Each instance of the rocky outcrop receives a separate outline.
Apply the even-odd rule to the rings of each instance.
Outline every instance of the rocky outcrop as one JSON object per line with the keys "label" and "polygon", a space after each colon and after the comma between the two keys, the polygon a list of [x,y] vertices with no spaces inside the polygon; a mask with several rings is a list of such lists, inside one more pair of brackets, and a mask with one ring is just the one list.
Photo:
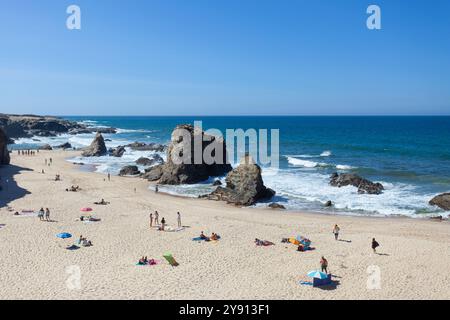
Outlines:
{"label": "rocky outcrop", "polygon": [[119,176],[135,175],[139,175],[140,173],[140,172],[137,166],[130,165],[122,168],[119,173]]}
{"label": "rocky outcrop", "polygon": [[4,131],[0,128],[0,165],[10,164],[10,157],[9,152],[7,147],[8,141],[8,139]]}
{"label": "rocky outcrop", "polygon": [[269,208],[274,209],[278,209],[285,210],[286,208],[286,207],[280,204],[276,203],[272,203],[268,205]]}
{"label": "rocky outcrop", "polygon": [[432,199],[429,202],[430,205],[437,206],[442,209],[446,211],[450,211],[450,193],[444,193],[436,196]]}
{"label": "rocky outcrop", "polygon": [[330,178],[330,186],[341,187],[351,185],[358,188],[358,193],[363,194],[381,194],[384,189],[383,185],[380,183],[374,183],[355,174],[349,173],[344,173],[340,174],[336,173],[333,173]]}
{"label": "rocky outcrop", "polygon": [[330,200],[329,200],[324,203],[324,207],[332,207],[333,205],[332,201]]}
{"label": "rocky outcrop", "polygon": [[163,164],[164,162],[163,158],[157,154],[153,155],[150,158],[142,157],[136,160],[135,162],[137,165],[146,166],[152,166],[158,164]]}
{"label": "rocky outcrop", "polygon": [[212,200],[223,201],[241,206],[249,206],[254,204],[258,201],[272,198],[276,194],[273,190],[265,187],[263,181],[261,174],[261,167],[255,164],[251,158],[247,156],[242,160],[240,165],[229,173],[226,178],[226,187],[219,186],[217,189],[210,194],[202,197]]}
{"label": "rocky outcrop", "polygon": [[4,130],[8,132],[8,136],[13,139],[17,138],[39,136],[54,136],[65,133],[72,134],[101,132],[114,133],[117,131],[113,128],[94,128],[83,125],[74,121],[65,120],[60,118],[48,116],[26,115],[12,115],[0,114],[0,127],[4,128]]}
{"label": "rocky outcrop", "polygon": [[[167,162],[161,167],[154,167],[155,172],[150,172],[145,176],[153,179],[158,176],[158,183],[174,185],[181,184],[191,184],[200,182],[206,180],[210,177],[222,176],[232,170],[231,165],[227,163],[226,145],[223,139],[208,135],[198,128],[195,128],[191,125],[178,125],[172,133],[171,142],[167,151]],[[206,147],[208,151],[217,150],[217,156],[221,155],[219,161],[214,161],[210,164],[206,163],[203,157]],[[200,161],[195,164],[195,141],[198,141],[201,149],[197,152],[201,154]],[[189,153],[185,152],[190,149]]]}
{"label": "rocky outcrop", "polygon": [[83,151],[82,156],[85,157],[95,157],[102,156],[107,154],[107,149],[105,145],[104,139],[101,133],[97,133],[95,137],[90,146]]}
{"label": "rocky outcrop", "polygon": [[221,186],[222,184],[222,182],[218,179],[216,179],[213,183],[212,185],[215,186]]}
{"label": "rocky outcrop", "polygon": [[164,167],[164,165],[158,165],[151,168],[145,170],[145,173],[141,177],[150,181],[158,181],[161,177],[163,173]]}
{"label": "rocky outcrop", "polygon": [[135,142],[127,145],[125,146],[128,147],[136,151],[148,151],[163,152],[165,151],[167,147],[161,144],[153,143],[146,144],[144,143],[139,142]]}
{"label": "rocky outcrop", "polygon": [[118,146],[117,148],[113,148],[109,150],[110,155],[114,157],[122,157],[126,150],[124,146]]}

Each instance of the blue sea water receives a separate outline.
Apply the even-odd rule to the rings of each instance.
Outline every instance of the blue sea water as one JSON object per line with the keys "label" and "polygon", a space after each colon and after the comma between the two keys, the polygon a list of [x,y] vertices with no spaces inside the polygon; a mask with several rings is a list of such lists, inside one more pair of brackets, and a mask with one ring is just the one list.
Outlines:
{"label": "blue sea water", "polygon": [[[105,135],[108,148],[136,141],[168,143],[171,132],[177,124],[203,121],[203,129],[216,128],[223,132],[227,129],[280,129],[280,168],[275,173],[272,168],[263,168],[263,177],[266,185],[278,192],[274,200],[283,204],[290,209],[309,210],[338,213],[374,215],[404,215],[418,217],[446,214],[427,203],[435,194],[450,191],[450,117],[347,117],[343,116],[315,117],[288,116],[184,117],[126,117],[89,116],[65,118],[94,126],[112,126],[120,129],[116,135]],[[335,188],[328,185],[329,175],[335,172],[353,172],[371,180],[383,183],[387,189],[380,195],[359,195],[355,187]],[[150,153],[127,150],[123,158],[105,157],[73,160],[96,164],[98,171],[116,173],[124,165],[133,163],[136,159]],[[45,143],[56,145],[68,141],[75,147],[88,146],[94,135],[83,135],[46,138],[38,142],[31,139],[21,139],[17,141],[18,145]],[[186,186],[162,187],[162,191],[190,196],[196,196],[213,189],[209,181],[198,185]],[[324,209],[322,203],[330,199],[336,206],[332,209]]]}

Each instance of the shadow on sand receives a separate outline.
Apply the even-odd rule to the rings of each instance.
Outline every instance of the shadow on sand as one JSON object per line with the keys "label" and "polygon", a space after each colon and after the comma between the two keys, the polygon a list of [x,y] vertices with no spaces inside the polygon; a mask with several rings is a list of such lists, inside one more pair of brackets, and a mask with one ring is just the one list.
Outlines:
{"label": "shadow on sand", "polygon": [[0,167],[0,208],[8,206],[10,202],[23,197],[28,194],[30,194],[30,192],[23,188],[19,186],[14,178],[15,175],[19,174],[24,171],[33,171],[30,169],[21,167],[13,165],[5,165]]}

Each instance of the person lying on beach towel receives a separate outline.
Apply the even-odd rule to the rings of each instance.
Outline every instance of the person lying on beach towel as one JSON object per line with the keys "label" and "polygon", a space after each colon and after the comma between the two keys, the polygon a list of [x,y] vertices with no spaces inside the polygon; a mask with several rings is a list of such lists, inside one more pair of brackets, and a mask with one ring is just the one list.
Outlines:
{"label": "person lying on beach towel", "polygon": [[109,202],[107,202],[102,198],[100,202],[94,202],[94,204],[99,205],[107,205],[111,203]]}
{"label": "person lying on beach towel", "polygon": [[266,240],[261,240],[256,238],[255,240],[255,244],[258,246],[270,246],[275,244],[271,242]]}

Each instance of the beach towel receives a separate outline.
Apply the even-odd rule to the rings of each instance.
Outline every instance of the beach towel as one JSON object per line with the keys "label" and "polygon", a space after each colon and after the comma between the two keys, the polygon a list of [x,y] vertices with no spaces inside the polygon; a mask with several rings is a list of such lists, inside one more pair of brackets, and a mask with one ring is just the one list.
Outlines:
{"label": "beach towel", "polygon": [[183,231],[184,229],[184,227],[175,228],[171,227],[167,227],[167,225],[164,229],[164,231],[169,232],[176,232]]}
{"label": "beach towel", "polygon": [[136,263],[136,266],[152,266],[160,264],[162,262],[159,260],[153,259],[149,259],[149,260],[146,264]]}
{"label": "beach towel", "polygon": [[163,256],[169,263],[171,266],[177,266],[179,265],[177,261],[174,258],[171,253],[165,253]]}
{"label": "beach towel", "polygon": [[197,237],[195,238],[193,238],[192,241],[206,241],[206,239],[205,238]]}
{"label": "beach towel", "polygon": [[304,285],[313,286],[313,282],[309,281],[300,281],[299,283],[300,285]]}
{"label": "beach towel", "polygon": [[270,246],[275,244],[271,242],[266,240],[258,240],[260,241],[256,241],[256,245],[259,246]]}

